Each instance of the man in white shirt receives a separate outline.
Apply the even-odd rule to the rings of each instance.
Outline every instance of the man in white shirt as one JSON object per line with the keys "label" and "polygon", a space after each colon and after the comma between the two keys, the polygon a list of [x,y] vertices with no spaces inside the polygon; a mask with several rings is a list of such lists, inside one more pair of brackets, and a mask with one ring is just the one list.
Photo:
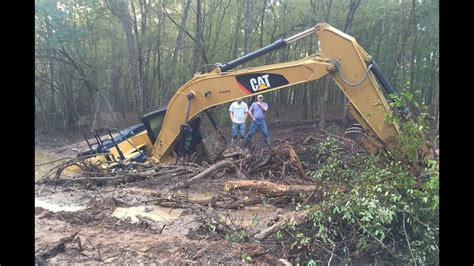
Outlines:
{"label": "man in white shirt", "polygon": [[232,123],[232,138],[231,142],[233,145],[235,140],[239,135],[240,139],[240,144],[242,144],[245,136],[246,124],[246,120],[248,113],[248,108],[247,104],[240,99],[236,100],[238,101],[232,103],[229,108],[230,116]]}

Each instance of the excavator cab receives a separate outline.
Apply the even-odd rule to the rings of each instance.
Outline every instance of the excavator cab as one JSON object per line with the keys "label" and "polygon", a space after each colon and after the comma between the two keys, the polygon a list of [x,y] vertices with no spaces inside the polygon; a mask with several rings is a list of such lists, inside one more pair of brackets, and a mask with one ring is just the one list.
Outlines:
{"label": "excavator cab", "polygon": [[142,116],[141,120],[144,125],[151,143],[155,143],[156,140],[161,130],[163,122],[167,109],[165,108],[161,108],[161,109],[149,113],[143,116]]}

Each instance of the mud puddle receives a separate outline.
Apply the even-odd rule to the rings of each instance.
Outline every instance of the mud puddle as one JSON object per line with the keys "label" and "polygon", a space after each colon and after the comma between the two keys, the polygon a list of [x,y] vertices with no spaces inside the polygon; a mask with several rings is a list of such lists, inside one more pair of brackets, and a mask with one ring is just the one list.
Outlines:
{"label": "mud puddle", "polygon": [[35,208],[42,208],[54,212],[59,212],[63,211],[70,212],[75,212],[86,209],[89,202],[95,196],[90,192],[86,191],[75,188],[62,188],[58,187],[57,189],[53,188],[43,185],[35,185]]}
{"label": "mud puddle", "polygon": [[180,216],[184,209],[174,209],[155,206],[135,206],[133,207],[117,207],[111,215],[115,217],[121,219],[131,218],[131,222],[135,223],[139,221],[139,216],[148,218],[155,221],[162,222],[169,222],[175,220]]}
{"label": "mud puddle", "polygon": [[66,211],[67,212],[74,212],[85,209],[86,207],[87,206],[73,205],[56,204],[54,203],[48,202],[38,198],[35,198],[35,207],[39,207],[54,212]]}

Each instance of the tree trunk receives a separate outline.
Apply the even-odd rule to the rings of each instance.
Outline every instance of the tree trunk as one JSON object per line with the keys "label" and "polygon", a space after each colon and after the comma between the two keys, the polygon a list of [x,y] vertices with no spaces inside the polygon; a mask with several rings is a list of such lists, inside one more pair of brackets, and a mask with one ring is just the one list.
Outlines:
{"label": "tree trunk", "polygon": [[136,45],[136,41],[133,35],[132,28],[132,20],[129,12],[127,7],[128,1],[117,1],[116,3],[118,11],[117,15],[122,24],[122,27],[126,36],[127,45],[129,58],[131,67],[132,82],[134,98],[135,102],[135,110],[139,118],[143,114],[142,95],[142,88],[140,80],[140,68],[138,60],[138,53]]}
{"label": "tree trunk", "polygon": [[165,97],[165,86],[166,82],[164,82],[165,74],[164,68],[162,63],[160,62],[164,61],[161,50],[161,43],[163,42],[165,34],[166,22],[164,18],[164,14],[165,14],[163,9],[160,9],[159,16],[159,29],[157,45],[158,69],[158,85],[159,91],[158,96],[159,94],[157,105],[158,106],[160,107],[164,105]]}
{"label": "tree trunk", "polygon": [[[251,52],[252,40],[252,32],[253,34],[252,25],[252,15],[253,17],[252,10],[252,0],[247,0],[246,3],[245,23],[244,30],[244,54],[247,54]],[[251,64],[246,62],[245,66],[247,67]]]}
{"label": "tree trunk", "polygon": [[[312,104],[311,103],[310,92],[310,87],[313,83],[314,82],[309,82],[304,85],[303,98],[304,111],[303,115],[303,119],[308,119],[308,105]],[[313,52],[313,38],[311,38],[308,43],[308,51],[307,55],[311,55]]]}
{"label": "tree trunk", "polygon": [[[148,49],[148,51],[145,58],[146,58],[146,63],[145,61],[143,72],[144,72],[143,77],[143,87],[144,111],[145,113],[149,111],[150,111],[151,105],[151,91],[152,91],[150,82],[149,81],[149,67],[150,53],[151,53],[150,49]],[[149,8],[146,0],[142,0],[140,3],[141,10],[142,16],[141,35],[146,41],[146,36],[145,36],[148,25],[147,23],[148,9]],[[146,45],[148,43],[145,43],[146,46],[145,47],[149,48],[150,45]]]}
{"label": "tree trunk", "polygon": [[326,118],[326,111],[328,103],[329,90],[330,86],[331,78],[327,76],[326,76],[324,81],[323,82],[322,90],[320,99],[319,108],[319,128],[321,129],[325,128]]}
{"label": "tree trunk", "polygon": [[149,52],[147,52],[147,56],[144,57],[144,48],[146,47],[146,43],[144,43],[146,39],[147,23],[148,10],[148,6],[145,0],[139,0],[140,16],[140,30],[138,30],[138,22],[135,9],[133,2],[131,3],[133,18],[133,26],[135,38],[135,41],[137,45],[137,56],[139,76],[139,80],[141,91],[141,99],[142,113],[148,112],[150,97],[150,89],[148,81],[148,68]]}
{"label": "tree trunk", "polygon": [[230,54],[232,55],[232,59],[236,59],[238,56],[237,50],[238,50],[239,37],[240,33],[241,25],[241,16],[242,10],[239,10],[240,4],[240,3],[244,1],[237,1],[237,12],[233,36],[234,37],[233,42],[232,46],[231,44],[231,49],[229,53]]}
{"label": "tree trunk", "polygon": [[205,56],[205,51],[203,45],[203,26],[202,7],[201,0],[196,0],[196,16],[195,31],[196,41],[195,46],[193,50],[192,69],[191,68],[192,74],[193,74],[198,71],[200,66],[203,64],[202,59],[204,54],[204,58]]}
{"label": "tree trunk", "polygon": [[374,58],[378,58],[380,50],[381,44],[385,36],[385,27],[387,15],[387,0],[385,0],[384,7],[384,11],[381,28],[381,32],[378,37],[379,37],[378,40],[376,47],[376,51],[374,55]]}
{"label": "tree trunk", "polygon": [[[416,66],[417,52],[417,44],[418,38],[416,32],[417,32],[416,11],[416,1],[412,0],[412,27],[413,35],[412,54],[411,63],[410,84],[410,91],[414,93],[414,87]],[[422,101],[422,99],[419,100]]]}
{"label": "tree trunk", "polygon": [[[167,83],[165,83],[165,90],[164,92],[167,97],[171,92],[171,85],[176,84],[173,80],[175,75],[176,65],[178,61],[178,55],[180,51],[184,41],[184,37],[187,19],[189,14],[190,4],[191,6],[191,0],[184,0],[185,7],[183,13],[181,21],[177,39],[176,44],[173,50],[173,54],[170,69],[168,73],[164,76],[164,80],[167,80]],[[168,99],[164,99],[165,101]]]}
{"label": "tree trunk", "polygon": [[72,75],[68,73],[65,73],[66,69],[63,68],[60,73],[64,92],[63,99],[65,109],[64,109],[66,121],[65,122],[65,128],[67,129],[71,129],[74,124],[76,120],[73,103],[73,96],[74,98],[72,87]]}
{"label": "tree trunk", "polygon": [[[347,15],[345,24],[344,29],[343,31],[348,34],[350,34],[352,28],[352,24],[354,16],[355,13],[361,2],[361,0],[351,0],[349,11]],[[348,108],[348,101],[347,97],[343,94],[344,112],[342,124],[344,128],[348,126],[348,113],[349,115]]]}
{"label": "tree trunk", "polygon": [[264,33],[264,28],[265,16],[266,10],[267,0],[264,0],[262,4],[262,8],[260,12],[261,16],[260,18],[259,29],[259,48],[263,47],[264,45],[263,41]]}
{"label": "tree trunk", "polygon": [[42,101],[37,92],[37,90],[35,87],[35,98],[37,99],[39,106],[39,110],[40,114],[39,115],[41,123],[40,121],[39,125],[41,129],[42,127],[42,129],[47,127],[47,120],[45,116],[45,113]]}
{"label": "tree trunk", "polygon": [[[226,13],[231,3],[231,0],[228,0],[227,4],[222,8],[222,15],[220,15],[217,23],[216,35],[219,35],[221,32],[223,22],[225,17],[226,17]],[[214,36],[214,41],[212,47],[212,48],[209,52],[209,54],[213,57],[214,53],[215,55],[216,48],[219,38],[215,37]],[[231,25],[227,25],[225,26],[230,28]],[[231,53],[229,52],[228,54],[230,55]],[[232,48],[232,45],[229,46]]]}
{"label": "tree trunk", "polygon": [[[281,25],[280,31],[283,32],[287,32],[287,31],[290,27],[288,24],[287,16],[288,10],[288,3],[284,2],[281,2],[282,6],[281,11],[281,22],[280,27]],[[286,89],[282,89],[284,90],[280,90],[277,92],[279,96],[279,105],[284,105],[287,101],[288,90]],[[290,47],[288,46],[285,48],[283,48],[279,50],[280,54],[279,61],[280,63],[285,62],[288,60],[288,51]]]}
{"label": "tree trunk", "polygon": [[[392,79],[391,78],[392,82],[396,87],[399,81],[399,76],[402,72],[402,83],[404,82],[405,68],[405,49],[406,43],[410,33],[410,21],[405,27],[405,14],[404,16],[405,9],[401,5],[400,12],[400,33],[397,53],[395,63]],[[400,5],[404,3],[402,1]]]}
{"label": "tree trunk", "polygon": [[346,18],[345,25],[343,31],[346,33],[350,34],[352,27],[353,18],[355,13],[361,2],[361,0],[351,0],[348,13]]}
{"label": "tree trunk", "polygon": [[[54,82],[54,60],[51,58],[54,56],[55,50],[53,49],[47,49],[46,51],[49,59],[48,60],[48,69],[50,78],[49,82],[50,86],[50,91],[51,95],[50,99],[49,112],[50,115],[47,117],[50,117],[52,121],[55,121],[54,117],[56,113],[55,93]],[[45,21],[46,31],[46,41],[50,46],[50,36],[53,34],[51,26],[49,17],[45,14],[44,21]],[[54,124],[53,122],[54,127],[56,126],[55,122]]]}
{"label": "tree trunk", "polygon": [[[319,122],[318,125],[320,129],[325,128],[326,116],[326,111],[328,103],[329,90],[330,86],[331,79],[328,75],[322,80],[320,81],[318,85],[322,84],[321,89],[318,106],[319,106],[318,111]],[[332,0],[328,0],[327,3],[323,1],[323,6],[325,6],[325,19],[328,23],[331,15]]]}

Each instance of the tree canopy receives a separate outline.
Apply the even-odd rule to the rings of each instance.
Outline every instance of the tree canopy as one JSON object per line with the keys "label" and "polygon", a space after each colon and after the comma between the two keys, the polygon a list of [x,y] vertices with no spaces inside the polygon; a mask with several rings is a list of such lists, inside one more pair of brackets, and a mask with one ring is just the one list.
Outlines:
{"label": "tree canopy", "polygon": [[[364,49],[373,56],[393,85],[399,90],[405,90],[414,94],[416,101],[430,106],[430,112],[437,117],[439,92],[438,77],[439,53],[439,2],[428,0],[345,0],[341,1],[325,0],[302,0],[298,1],[268,0],[233,1],[229,0],[99,0],[35,0],[35,92],[36,128],[43,128],[69,130],[83,120],[93,128],[100,122],[100,113],[104,111],[114,114],[123,114],[131,112],[141,115],[166,105],[176,90],[189,79],[205,64],[224,63],[271,43],[278,39],[310,28],[322,20],[355,37]],[[291,105],[304,103],[306,114],[308,109],[324,113],[322,106],[345,101],[342,92],[323,79],[271,93],[267,101]],[[317,51],[317,44],[313,36],[250,62],[249,66],[275,63],[302,58]]]}

